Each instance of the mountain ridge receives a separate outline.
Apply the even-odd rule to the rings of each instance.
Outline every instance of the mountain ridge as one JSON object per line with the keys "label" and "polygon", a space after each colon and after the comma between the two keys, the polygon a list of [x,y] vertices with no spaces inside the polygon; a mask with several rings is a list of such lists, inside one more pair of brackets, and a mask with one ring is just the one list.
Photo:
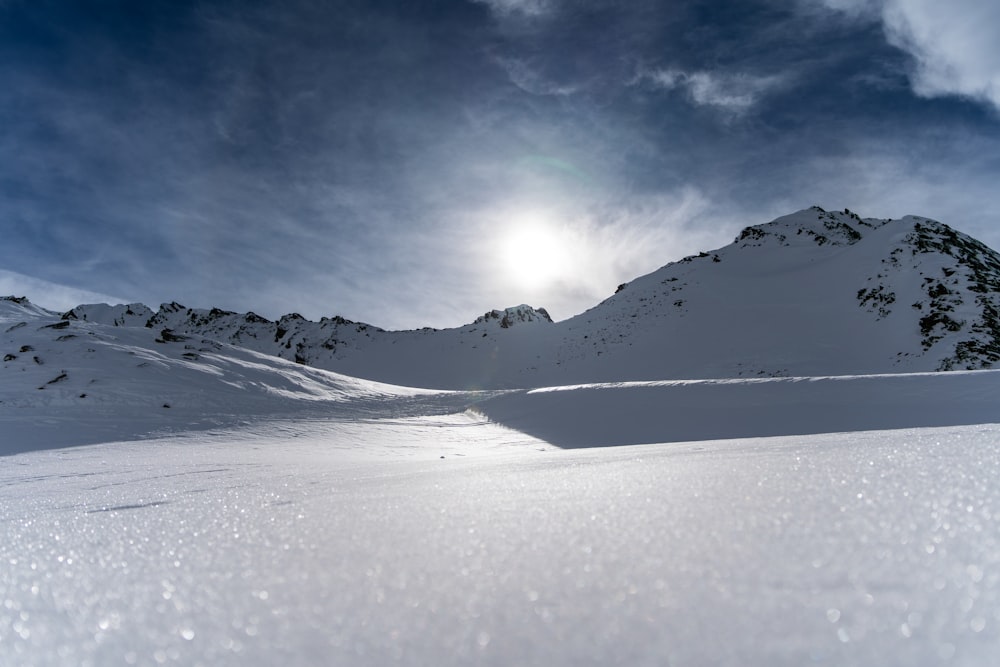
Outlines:
{"label": "mountain ridge", "polygon": [[829,212],[814,206],[763,224],[747,226],[728,246],[680,259],[620,286],[615,293],[585,312],[555,323],[544,309],[524,305],[488,312],[460,328],[393,331],[336,316],[313,322],[293,313],[272,321],[251,313],[186,308],[177,303],[163,304],[157,312],[143,305],[82,305],[63,313],[61,318],[122,327],[148,327],[160,332],[159,341],[176,342],[195,335],[348,375],[397,384],[455,389],[524,387],[568,383],[637,380],[902,372],[989,368],[1000,360],[1000,255],[980,242],[937,221],[912,215],[897,220],[864,218],[849,210]]}

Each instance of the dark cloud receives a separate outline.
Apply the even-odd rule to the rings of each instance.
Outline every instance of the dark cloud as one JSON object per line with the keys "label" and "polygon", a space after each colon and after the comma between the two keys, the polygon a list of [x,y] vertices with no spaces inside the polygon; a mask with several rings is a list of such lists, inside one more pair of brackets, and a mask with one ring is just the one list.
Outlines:
{"label": "dark cloud", "polygon": [[[954,38],[932,50],[920,38],[929,13],[911,12],[904,29],[885,16],[890,3],[837,0],[706,2],[503,0],[405,2],[347,1],[37,1],[0,4],[0,148],[9,159],[0,164],[0,266],[58,283],[155,303],[169,299],[277,315],[294,310],[312,317],[336,313],[386,326],[455,325],[484,309],[529,300],[567,318],[612,292],[615,285],[685,254],[728,242],[739,227],[816,203],[881,216],[919,213],[944,219],[997,245],[996,122],[989,90]],[[511,279],[503,244],[528,218],[550,229],[573,253],[562,275],[532,287]],[[937,64],[964,72],[950,90],[935,74]]]}

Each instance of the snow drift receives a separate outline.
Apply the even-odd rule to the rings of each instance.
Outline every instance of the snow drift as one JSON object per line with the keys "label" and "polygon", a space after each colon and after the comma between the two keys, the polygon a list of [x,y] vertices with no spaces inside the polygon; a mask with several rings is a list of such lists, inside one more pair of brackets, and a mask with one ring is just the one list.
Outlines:
{"label": "snow drift", "polygon": [[692,441],[995,423],[1000,423],[1000,371],[825,377],[613,383],[556,387],[508,393],[479,404],[477,409],[496,422],[563,448]]}

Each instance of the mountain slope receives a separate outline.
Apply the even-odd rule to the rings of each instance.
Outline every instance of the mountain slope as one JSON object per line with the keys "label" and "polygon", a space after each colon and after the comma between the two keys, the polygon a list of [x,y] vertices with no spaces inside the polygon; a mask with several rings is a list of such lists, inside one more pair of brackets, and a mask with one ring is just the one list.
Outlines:
{"label": "mountain slope", "polygon": [[0,298],[0,455],[42,446],[47,447],[143,437],[178,430],[201,430],[265,419],[367,419],[387,412],[395,418],[460,412],[477,397],[382,384],[308,367],[199,336],[167,335],[142,326],[114,326],[119,317],[108,307],[93,309],[109,316],[110,323],[66,320],[23,299]]}
{"label": "mountain slope", "polygon": [[[844,374],[986,368],[998,361],[1000,333],[997,316],[1000,256],[973,239],[935,221],[909,216],[900,220],[862,219],[849,212],[826,212],[814,207],[743,231],[732,245],[666,266],[627,285],[600,306],[564,323],[570,341],[592,340],[597,329],[599,341],[590,344],[601,356],[579,354],[588,372],[574,372],[575,378],[635,379]],[[603,368],[596,359],[609,359]]]}
{"label": "mountain slope", "polygon": [[273,322],[255,315],[185,308],[177,303],[163,305],[156,314],[144,306],[79,306],[63,317],[120,326],[148,326],[164,336],[201,336],[354,376],[407,385],[447,388],[520,387],[603,381],[826,375],[989,368],[1000,359],[1000,255],[975,240],[933,220],[911,216],[898,220],[863,219],[851,212],[827,212],[815,206],[762,225],[747,227],[730,246],[677,261],[620,287],[616,294],[586,312],[555,324],[543,310],[524,306],[486,313],[469,325],[453,329],[394,332],[337,317],[311,322],[293,313]]}

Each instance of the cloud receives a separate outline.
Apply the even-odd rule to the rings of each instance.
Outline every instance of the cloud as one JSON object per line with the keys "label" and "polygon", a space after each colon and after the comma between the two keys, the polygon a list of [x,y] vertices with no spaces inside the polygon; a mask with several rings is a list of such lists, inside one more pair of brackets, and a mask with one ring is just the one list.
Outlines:
{"label": "cloud", "polygon": [[702,71],[692,71],[688,72],[677,69],[660,69],[641,73],[636,80],[651,82],[655,86],[667,90],[682,89],[694,104],[701,106],[710,106],[735,114],[742,114],[758,103],[763,96],[783,85],[787,77],[780,75],[759,76],[743,73],[737,73]]}
{"label": "cloud", "polygon": [[555,4],[554,0],[471,0],[476,3],[488,5],[492,12],[496,15],[503,17],[520,14],[521,15],[530,17],[543,15],[548,13],[553,9]]}
{"label": "cloud", "polygon": [[0,269],[0,295],[27,296],[31,302],[42,307],[62,311],[66,311],[80,304],[99,303],[119,304],[125,301],[119,298],[55,283],[15,272]]}
{"label": "cloud", "polygon": [[[926,118],[926,104],[912,95],[902,66],[910,56],[889,44],[881,32],[882,0],[796,0],[809,11],[789,12],[781,2],[721,3],[708,12],[696,1],[615,3],[610,0],[472,0],[466,3],[327,3],[308,1],[250,3],[211,0],[160,11],[158,3],[123,3],[126,19],[73,8],[72,3],[22,3],[0,26],[0,88],[6,91],[0,153],[18,157],[0,165],[0,267],[154,305],[175,299],[189,306],[250,310],[272,318],[292,310],[314,319],[332,313],[386,327],[460,325],[487,308],[526,302],[548,307],[557,318],[573,315],[612,293],[616,285],[686,254],[727,244],[739,229],[815,203],[857,209],[892,190],[892,183],[874,177],[889,165],[900,175],[932,162],[941,166],[914,184],[951,174],[936,203],[919,199],[904,211],[932,215],[989,209],[968,196],[964,183],[992,202],[986,184],[997,173],[983,142],[996,128],[950,104]],[[547,292],[523,293],[503,281],[495,253],[512,215],[542,210],[573,248],[574,272]],[[52,31],[44,51],[18,42],[22,24]],[[877,139],[896,162],[851,161],[871,154]],[[958,151],[956,127],[971,137]]]}
{"label": "cloud", "polygon": [[[880,13],[883,0],[821,0],[823,4],[830,8],[844,13],[856,18],[868,18],[877,17]],[[814,0],[800,0],[803,4],[803,9],[809,9]]]}
{"label": "cloud", "polygon": [[[236,12],[229,4],[209,5],[186,18],[184,31],[173,36],[166,26],[157,43],[172,47],[162,58],[130,58],[133,37],[59,31],[63,56],[14,67],[17,57],[0,58],[0,83],[10,96],[4,100],[6,132],[0,134],[0,152],[19,157],[0,167],[0,267],[156,304],[175,299],[189,306],[252,310],[273,318],[293,309],[313,318],[336,313],[386,326],[431,324],[438,320],[411,306],[433,290],[399,296],[397,287],[421,282],[414,275],[427,274],[426,285],[445,282],[432,251],[426,250],[423,265],[410,261],[415,238],[441,239],[434,198],[464,182],[469,155],[481,152],[486,141],[465,119],[488,107],[494,90],[510,93],[506,76],[482,50],[475,31],[451,30],[447,39],[428,40],[424,26],[411,24],[404,11],[382,13],[359,6],[356,21],[336,21],[324,3],[298,2],[295,11],[259,6]],[[97,42],[102,45],[101,59],[82,56]],[[51,70],[48,60],[67,62],[66,72]]]}
{"label": "cloud", "polygon": [[[523,303],[545,307],[557,321],[580,313],[612,295],[617,286],[690,254],[724,245],[735,236],[738,218],[723,210],[697,188],[689,185],[657,193],[584,202],[566,200],[545,205],[524,205],[514,202],[482,214],[480,253],[474,263],[493,275],[487,280],[471,276],[478,284],[479,294],[486,296],[494,308]],[[547,284],[527,284],[503,265],[503,251],[514,238],[519,238],[526,227],[541,227],[559,245],[560,251]]]}
{"label": "cloud", "polygon": [[581,86],[575,85],[563,85],[549,80],[531,67],[524,59],[497,57],[496,61],[507,73],[509,80],[520,89],[533,95],[570,95],[581,90]]}
{"label": "cloud", "polygon": [[1000,22],[1000,5],[994,0],[953,0],[949,2],[934,0],[822,0],[829,8],[857,15],[869,16],[873,14],[880,19],[889,43],[906,52],[913,58],[913,69],[909,76],[915,93],[924,97],[955,95],[983,101],[1000,110],[1000,40],[996,40],[996,29]]}

